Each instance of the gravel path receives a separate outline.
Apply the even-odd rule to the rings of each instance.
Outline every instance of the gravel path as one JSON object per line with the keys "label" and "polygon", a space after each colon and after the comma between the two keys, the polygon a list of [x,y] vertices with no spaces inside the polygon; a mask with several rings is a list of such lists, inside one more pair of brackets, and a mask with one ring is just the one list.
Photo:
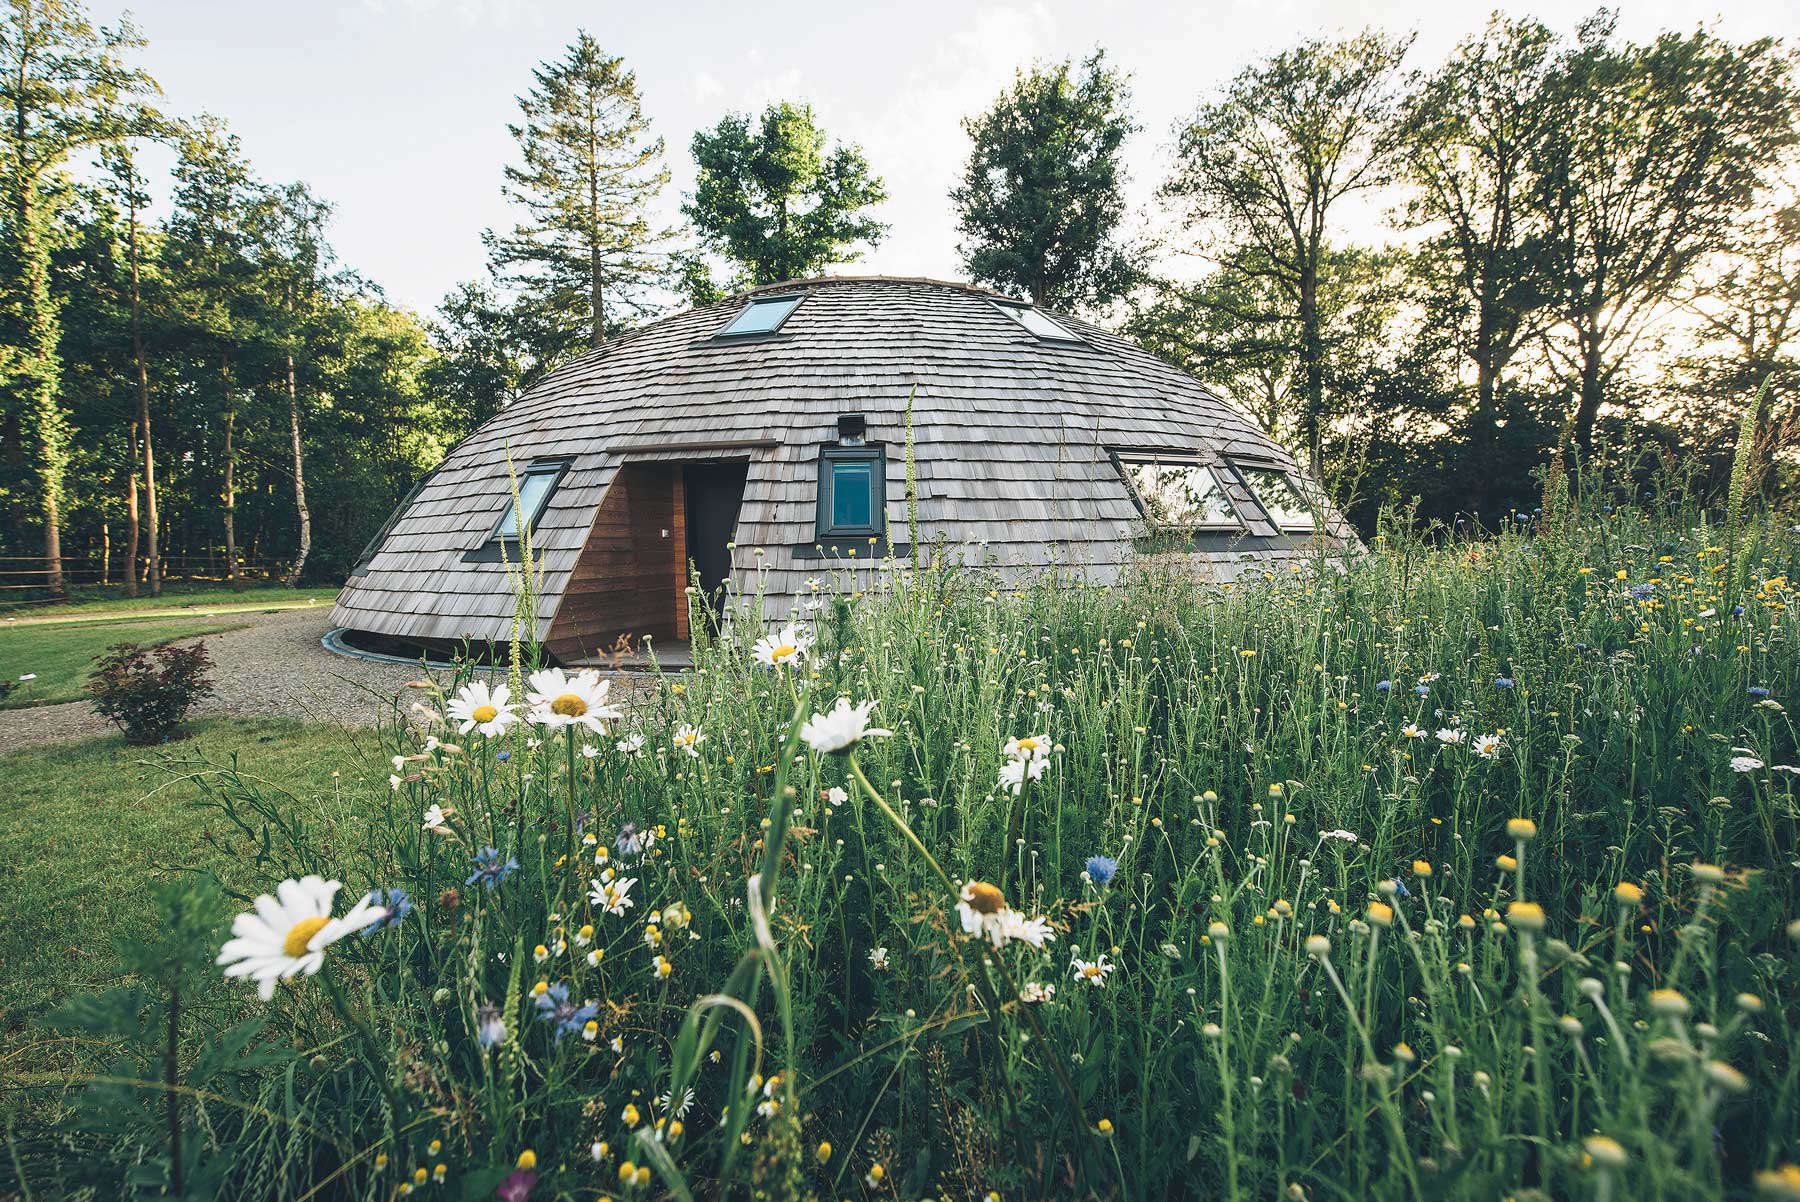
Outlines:
{"label": "gravel path", "polygon": [[[301,609],[254,616],[245,628],[204,636],[215,665],[212,677],[216,693],[197,708],[197,716],[244,716],[308,718],[337,724],[367,726],[392,713],[396,697],[404,709],[410,702],[405,684],[423,675],[419,667],[355,659],[325,651],[319,641],[329,628],[328,611]],[[86,701],[0,712],[0,754],[30,746],[109,733],[115,729],[94,713]],[[233,614],[226,620],[241,621],[246,616]]]}

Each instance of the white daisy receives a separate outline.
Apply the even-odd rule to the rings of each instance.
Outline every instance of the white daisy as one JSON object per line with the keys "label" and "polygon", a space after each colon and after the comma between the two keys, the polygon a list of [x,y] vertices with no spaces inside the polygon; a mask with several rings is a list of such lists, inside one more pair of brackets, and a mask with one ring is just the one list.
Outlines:
{"label": "white daisy", "polygon": [[883,972],[889,968],[889,951],[887,947],[881,946],[870,950],[867,956],[874,971]]}
{"label": "white daisy", "polygon": [[688,724],[684,724],[678,728],[672,740],[674,746],[691,757],[695,758],[699,757],[698,744],[704,741],[706,736],[700,729]]}
{"label": "white daisy", "polygon": [[1469,737],[1467,731],[1454,728],[1442,728],[1436,731],[1436,738],[1441,744],[1450,745],[1459,745],[1465,743]]}
{"label": "white daisy", "polygon": [[1016,940],[1041,948],[1045,942],[1054,941],[1054,933],[1045,919],[1027,917],[1008,907],[1000,890],[988,882],[971,881],[961,889],[956,909],[963,929],[967,934],[986,938],[997,948]]}
{"label": "white daisy", "polygon": [[849,800],[849,795],[842,787],[834,786],[827,793],[826,798],[832,806],[840,806]]}
{"label": "white daisy", "polygon": [[1413,723],[1409,722],[1402,726],[1400,733],[1403,738],[1414,740],[1423,739],[1428,736],[1428,732]]}
{"label": "white daisy", "polygon": [[486,682],[474,681],[461,687],[456,696],[446,707],[447,718],[457,726],[458,732],[465,735],[477,729],[484,736],[492,737],[504,734],[507,726],[518,720],[517,707],[510,703],[510,688],[504,684],[491,688]]}
{"label": "white daisy", "polygon": [[590,903],[615,916],[623,917],[626,909],[636,905],[629,895],[638,878],[612,877],[609,871],[607,880],[591,879]]}
{"label": "white daisy", "polygon": [[815,752],[830,754],[847,751],[865,736],[888,736],[893,732],[883,729],[872,729],[867,726],[871,713],[878,703],[873,699],[853,706],[847,698],[840,697],[831,711],[824,713],[816,713],[807,719],[800,731],[801,737]]}
{"label": "white daisy", "polygon": [[1101,953],[1092,962],[1073,957],[1071,965],[1072,970],[1078,979],[1096,988],[1105,988],[1106,978],[1116,970],[1116,965],[1109,960],[1106,954]]}
{"label": "white daisy", "polygon": [[783,627],[775,634],[766,636],[756,642],[752,649],[753,657],[760,663],[773,667],[780,667],[795,664],[803,660],[812,643],[800,625],[790,624]]}
{"label": "white daisy", "polygon": [[534,723],[550,728],[582,726],[597,734],[606,735],[605,722],[622,718],[622,711],[605,703],[611,682],[601,680],[597,672],[583,669],[570,676],[557,667],[532,673],[528,680],[528,699],[532,707],[528,717]]}
{"label": "white daisy", "polygon": [[1473,751],[1479,756],[1486,759],[1492,759],[1496,757],[1502,745],[1502,740],[1499,734],[1485,734],[1476,738],[1472,746]]}
{"label": "white daisy", "polygon": [[1027,781],[1034,781],[1042,777],[1048,765],[1048,758],[1011,758],[1001,766],[998,775],[998,784],[1016,796],[1020,795]]}
{"label": "white daisy", "polygon": [[1030,736],[1010,738],[1004,748],[1004,753],[1010,761],[1023,759],[1037,761],[1046,759],[1052,749],[1048,735],[1030,735]]}
{"label": "white daisy", "polygon": [[363,897],[343,917],[331,918],[332,902],[342,883],[310,875],[298,880],[284,880],[277,888],[275,897],[258,896],[254,911],[238,915],[233,921],[233,938],[225,943],[217,959],[227,977],[247,977],[257,982],[259,995],[266,1001],[272,998],[277,980],[318,973],[324,962],[324,949],[344,936],[368,926],[387,916],[388,910]]}
{"label": "white daisy", "polygon": [[1054,999],[1057,987],[1053,984],[1032,981],[1025,984],[1020,991],[1020,1000],[1030,1004],[1040,1004],[1048,1002]]}
{"label": "white daisy", "polygon": [[447,818],[449,813],[454,812],[444,810],[439,803],[432,803],[424,813],[422,829],[426,831],[441,834],[451,833],[451,829],[448,825]]}
{"label": "white daisy", "polygon": [[618,741],[615,745],[615,750],[622,755],[635,758],[643,755],[645,742],[644,735],[635,732]]}

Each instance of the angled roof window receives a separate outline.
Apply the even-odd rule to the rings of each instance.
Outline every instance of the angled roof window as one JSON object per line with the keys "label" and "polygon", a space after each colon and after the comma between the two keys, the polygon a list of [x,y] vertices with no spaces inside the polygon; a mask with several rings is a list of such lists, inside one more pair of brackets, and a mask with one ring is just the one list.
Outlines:
{"label": "angled roof window", "polygon": [[1191,455],[1162,454],[1122,451],[1114,456],[1139,508],[1149,525],[1159,529],[1237,529],[1240,525],[1238,516],[1214,472]]}
{"label": "angled roof window", "polygon": [[995,306],[1027,330],[1041,339],[1070,342],[1083,342],[1080,337],[1032,306],[1007,302],[995,301]]}
{"label": "angled roof window", "polygon": [[1277,468],[1246,465],[1239,462],[1236,467],[1271,520],[1283,531],[1313,531],[1317,523],[1313,508],[1287,473]]}
{"label": "angled roof window", "polygon": [[805,297],[799,294],[788,295],[753,298],[728,324],[718,331],[715,337],[735,337],[749,335],[774,333]]}

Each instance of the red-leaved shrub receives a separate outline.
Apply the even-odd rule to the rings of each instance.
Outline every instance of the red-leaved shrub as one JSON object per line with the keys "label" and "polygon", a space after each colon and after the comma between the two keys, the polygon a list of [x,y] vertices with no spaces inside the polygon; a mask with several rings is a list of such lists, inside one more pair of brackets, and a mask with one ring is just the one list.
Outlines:
{"label": "red-leaved shrub", "polygon": [[100,659],[95,674],[85,687],[97,712],[120,727],[128,743],[152,744],[170,737],[197,702],[215,691],[208,677],[213,664],[202,642],[184,646],[168,645],[145,647],[132,643],[116,644]]}

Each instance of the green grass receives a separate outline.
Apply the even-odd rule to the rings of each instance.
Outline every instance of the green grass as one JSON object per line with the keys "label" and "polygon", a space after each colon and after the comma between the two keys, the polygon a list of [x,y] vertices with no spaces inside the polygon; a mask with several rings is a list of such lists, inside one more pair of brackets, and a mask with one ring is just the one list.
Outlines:
{"label": "green grass", "polygon": [[[81,699],[83,686],[93,671],[94,660],[112,645],[123,642],[157,645],[180,639],[242,628],[246,623],[189,617],[173,619],[137,620],[127,619],[89,620],[66,624],[37,624],[0,627],[0,680],[15,681],[15,689],[0,702],[0,709],[14,709]],[[21,681],[23,675],[35,675],[35,680]]]}
{"label": "green grass", "polygon": [[115,984],[119,973],[112,937],[144,917],[143,898],[151,880],[196,868],[217,873],[229,889],[252,871],[250,860],[209,845],[204,837],[216,824],[190,804],[197,792],[186,776],[200,759],[219,766],[236,760],[242,773],[279,784],[296,812],[333,825],[345,814],[342,791],[384,776],[385,764],[365,764],[340,731],[297,722],[214,720],[195,724],[193,737],[158,749],[131,747],[115,736],[34,748],[0,757],[0,774],[8,781],[7,804],[0,807],[0,892],[8,918],[0,924],[0,1045],[17,1046],[31,1018],[68,993]]}
{"label": "green grass", "polygon": [[242,593],[216,582],[185,582],[168,584],[160,597],[141,596],[126,599],[118,586],[76,589],[68,602],[53,604],[40,601],[0,603],[0,615],[7,619],[60,621],[66,618],[122,614],[187,613],[197,610],[208,612],[258,611],[330,603],[340,590],[336,587],[310,587],[291,590],[271,581],[250,585]]}

